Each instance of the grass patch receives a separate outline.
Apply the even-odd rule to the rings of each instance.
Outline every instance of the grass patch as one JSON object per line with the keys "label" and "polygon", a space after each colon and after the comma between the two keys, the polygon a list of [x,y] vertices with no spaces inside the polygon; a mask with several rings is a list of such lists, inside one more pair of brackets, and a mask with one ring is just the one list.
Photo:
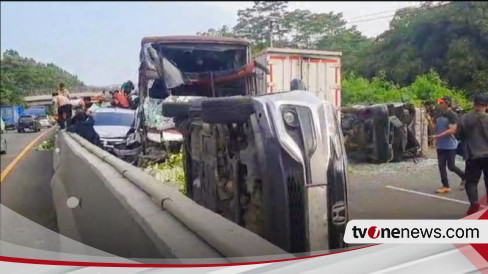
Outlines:
{"label": "grass patch", "polygon": [[52,140],[46,140],[39,145],[36,148],[37,151],[49,151],[54,149],[54,141]]}

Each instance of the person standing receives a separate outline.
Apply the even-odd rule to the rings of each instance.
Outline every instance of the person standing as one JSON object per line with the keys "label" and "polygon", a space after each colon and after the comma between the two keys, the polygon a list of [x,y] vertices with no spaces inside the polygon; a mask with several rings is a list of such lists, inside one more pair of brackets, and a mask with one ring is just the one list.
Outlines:
{"label": "person standing", "polygon": [[54,94],[53,92],[53,100],[57,109],[58,113],[58,122],[60,126],[60,129],[65,129],[65,128],[70,126],[71,124],[72,110],[72,106],[69,99],[65,96],[57,93],[56,91]]}
{"label": "person standing", "polygon": [[454,135],[457,129],[457,121],[458,117],[456,113],[451,109],[452,101],[451,97],[445,96],[437,100],[440,110],[437,115],[436,124],[436,134],[430,137],[436,141],[438,164],[439,171],[440,173],[442,186],[436,192],[440,194],[448,193],[451,191],[448,180],[446,166],[451,171],[457,174],[462,179],[461,186],[465,184],[465,173],[455,165],[456,150],[458,146],[458,142]]}
{"label": "person standing", "polygon": [[466,148],[466,186],[465,184],[466,191],[470,204],[470,208],[467,212],[473,211],[477,211],[478,195],[478,184],[483,172],[486,190],[488,196],[488,115],[487,111],[488,107],[488,96],[484,94],[480,93],[474,96],[474,108],[472,112],[461,117],[459,121],[458,128],[456,133],[459,138],[465,142]]}
{"label": "person standing", "polygon": [[70,92],[65,88],[65,84],[64,83],[60,83],[58,88],[57,93],[60,95],[62,95],[68,98],[69,100],[70,98]]}

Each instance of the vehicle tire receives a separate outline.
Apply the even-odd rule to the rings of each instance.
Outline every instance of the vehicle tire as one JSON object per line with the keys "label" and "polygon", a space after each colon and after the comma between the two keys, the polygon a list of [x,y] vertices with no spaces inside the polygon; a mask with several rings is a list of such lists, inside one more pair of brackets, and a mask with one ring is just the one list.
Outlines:
{"label": "vehicle tire", "polygon": [[253,103],[250,97],[238,96],[240,97],[215,98],[204,100],[202,103],[202,118],[204,122],[211,124],[221,124],[238,123],[242,123],[248,120],[250,116],[255,112],[254,110]]}
{"label": "vehicle tire", "polygon": [[185,118],[189,116],[189,112],[191,104],[190,102],[164,102],[162,108],[162,112],[163,116],[167,117],[178,118]]}
{"label": "vehicle tire", "polygon": [[23,133],[23,130],[18,129],[17,132],[19,133]]}

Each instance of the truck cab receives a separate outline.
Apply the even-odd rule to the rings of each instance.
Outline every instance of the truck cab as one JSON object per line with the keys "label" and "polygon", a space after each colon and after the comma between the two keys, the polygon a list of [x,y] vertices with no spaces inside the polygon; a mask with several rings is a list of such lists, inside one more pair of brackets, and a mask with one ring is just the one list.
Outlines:
{"label": "truck cab", "polygon": [[164,117],[162,113],[162,102],[175,96],[179,96],[179,100],[185,100],[193,96],[212,97],[219,97],[256,94],[256,83],[253,77],[255,63],[251,62],[251,54],[250,43],[244,39],[195,36],[166,36],[162,37],[146,37],[142,39],[141,44],[138,91],[140,103],[139,114],[142,133],[142,140],[145,154],[157,154],[163,144],[170,142],[182,143],[182,135],[176,129],[172,118]]}

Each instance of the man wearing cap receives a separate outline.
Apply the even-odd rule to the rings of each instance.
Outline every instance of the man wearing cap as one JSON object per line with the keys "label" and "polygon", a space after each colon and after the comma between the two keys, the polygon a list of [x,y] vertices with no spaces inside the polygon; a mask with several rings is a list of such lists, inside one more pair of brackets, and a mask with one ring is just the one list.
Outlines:
{"label": "man wearing cap", "polygon": [[462,179],[461,186],[465,183],[465,173],[455,165],[456,150],[458,146],[458,142],[454,135],[457,129],[457,115],[451,108],[452,100],[450,96],[445,96],[437,100],[440,110],[437,116],[436,125],[436,134],[430,137],[436,140],[438,164],[441,179],[442,187],[438,188],[436,193],[443,194],[448,193],[451,191],[448,180],[446,166],[451,171],[457,174]]}
{"label": "man wearing cap", "polygon": [[460,139],[465,141],[466,147],[466,191],[470,204],[470,211],[477,211],[476,205],[478,202],[478,192],[477,187],[482,173],[483,171],[486,190],[488,196],[488,115],[487,111],[488,103],[488,96],[484,94],[480,93],[474,96],[474,109],[471,113],[464,115],[460,118],[457,133]]}

